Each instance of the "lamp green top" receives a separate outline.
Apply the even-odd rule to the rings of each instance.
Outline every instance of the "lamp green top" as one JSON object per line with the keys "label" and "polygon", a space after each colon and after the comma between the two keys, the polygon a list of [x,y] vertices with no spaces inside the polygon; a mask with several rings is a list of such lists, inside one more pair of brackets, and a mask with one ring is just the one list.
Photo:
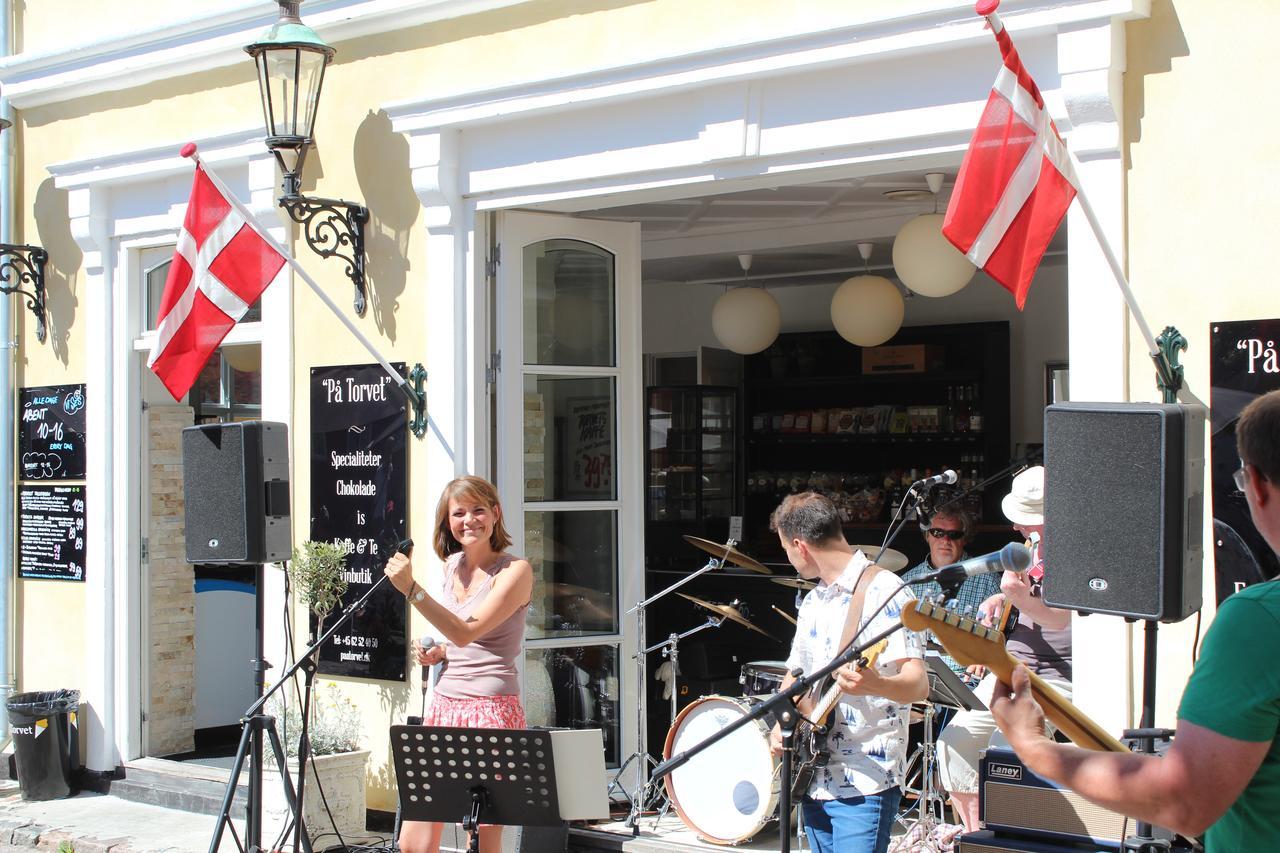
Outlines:
{"label": "lamp green top", "polygon": [[280,17],[263,35],[259,40],[245,48],[246,52],[255,56],[263,50],[280,47],[295,47],[312,50],[324,53],[327,61],[331,60],[336,50],[322,39],[312,28],[302,22],[298,14],[298,8],[302,0],[277,0],[280,7]]}

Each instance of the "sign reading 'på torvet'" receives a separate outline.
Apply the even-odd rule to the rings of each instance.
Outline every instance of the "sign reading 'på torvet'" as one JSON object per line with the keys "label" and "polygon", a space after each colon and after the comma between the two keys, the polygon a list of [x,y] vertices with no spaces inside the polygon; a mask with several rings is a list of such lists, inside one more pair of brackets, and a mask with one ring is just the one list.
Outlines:
{"label": "sign reading 'p\u00e5 torvet'", "polygon": [[[397,543],[406,536],[407,500],[407,422],[405,401],[394,380],[377,364],[312,368],[310,383],[311,436],[311,540],[334,542],[347,550],[346,574],[349,586],[342,607],[360,599],[382,575],[382,569]],[[406,680],[407,642],[407,605],[403,596],[387,582],[320,652],[319,673],[399,681]],[[393,366],[403,374],[403,363]]]}

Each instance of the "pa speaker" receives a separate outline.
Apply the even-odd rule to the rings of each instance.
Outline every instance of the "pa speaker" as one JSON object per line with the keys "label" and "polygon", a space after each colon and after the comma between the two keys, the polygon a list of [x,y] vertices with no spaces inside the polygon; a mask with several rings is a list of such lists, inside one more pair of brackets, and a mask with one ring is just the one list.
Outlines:
{"label": "pa speaker", "polygon": [[283,423],[253,421],[201,425],[184,428],[182,438],[185,515],[186,560],[191,563],[252,564],[288,559],[290,551],[290,532],[287,429]]}
{"label": "pa speaker", "polygon": [[1205,409],[1192,405],[1133,403],[1063,403],[1045,408],[1045,555],[1044,600],[1048,605],[1090,613],[1105,613],[1137,619],[1176,622],[1202,607],[1204,435]]}

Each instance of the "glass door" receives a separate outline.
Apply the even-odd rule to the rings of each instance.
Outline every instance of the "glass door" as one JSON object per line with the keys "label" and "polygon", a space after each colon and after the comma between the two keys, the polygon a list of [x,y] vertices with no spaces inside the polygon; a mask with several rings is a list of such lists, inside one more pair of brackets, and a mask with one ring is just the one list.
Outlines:
{"label": "glass door", "polygon": [[497,325],[501,357],[497,432],[498,484],[517,548],[534,566],[534,588],[527,622],[524,695],[529,724],[603,729],[607,764],[617,766],[635,747],[643,687],[630,663],[636,640],[626,610],[637,600],[643,564],[639,322],[638,225],[535,214],[502,213],[497,220],[500,250]]}

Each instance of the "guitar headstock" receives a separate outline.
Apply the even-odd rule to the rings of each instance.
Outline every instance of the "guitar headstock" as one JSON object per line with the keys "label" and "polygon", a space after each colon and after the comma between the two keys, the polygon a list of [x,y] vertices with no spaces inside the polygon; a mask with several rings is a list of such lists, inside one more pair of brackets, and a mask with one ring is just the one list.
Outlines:
{"label": "guitar headstock", "polygon": [[858,662],[858,668],[868,668],[874,665],[879,655],[883,653],[887,647],[888,643],[887,637],[880,640],[863,651]]}
{"label": "guitar headstock", "polygon": [[939,605],[919,600],[909,603],[903,610],[901,616],[904,626],[915,631],[932,631],[950,654],[959,664],[966,666],[980,664],[989,668],[994,668],[1007,659],[1004,635],[996,630]]}

